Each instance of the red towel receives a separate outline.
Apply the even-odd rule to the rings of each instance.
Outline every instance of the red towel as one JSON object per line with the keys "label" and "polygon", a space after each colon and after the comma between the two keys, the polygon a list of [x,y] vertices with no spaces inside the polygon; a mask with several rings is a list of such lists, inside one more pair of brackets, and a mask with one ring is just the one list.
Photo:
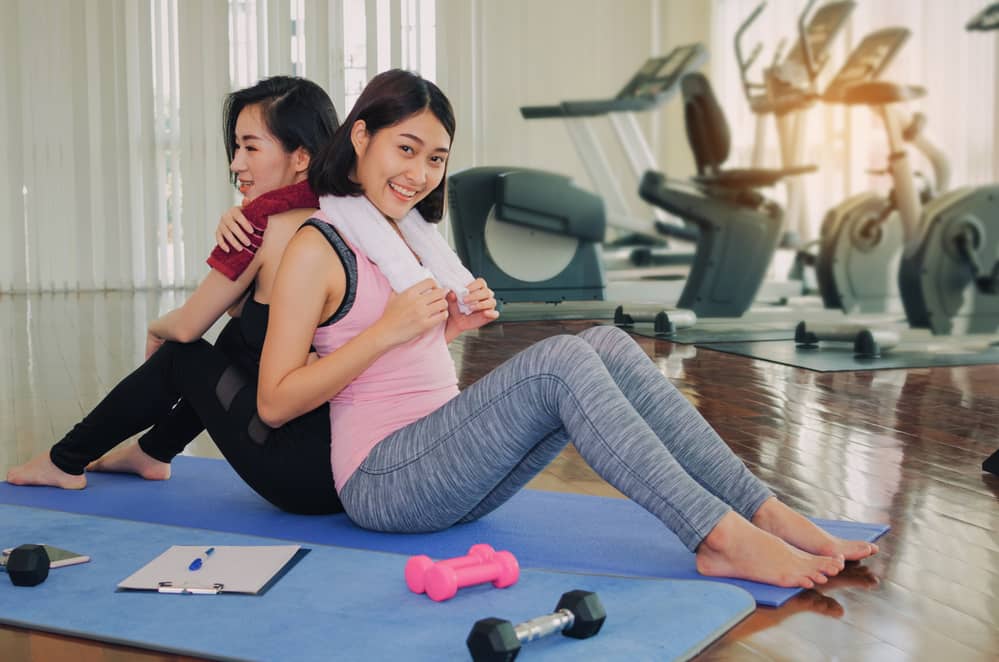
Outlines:
{"label": "red towel", "polygon": [[306,180],[298,183],[263,194],[245,206],[241,211],[255,228],[250,237],[251,245],[240,251],[231,250],[228,254],[216,245],[207,261],[208,265],[223,274],[231,280],[235,281],[249,265],[262,242],[269,216],[294,209],[319,208],[319,201]]}

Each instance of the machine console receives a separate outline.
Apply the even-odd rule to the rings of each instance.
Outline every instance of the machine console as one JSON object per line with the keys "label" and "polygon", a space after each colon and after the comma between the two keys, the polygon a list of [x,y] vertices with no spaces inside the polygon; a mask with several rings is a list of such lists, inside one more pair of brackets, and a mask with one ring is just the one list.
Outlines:
{"label": "machine console", "polygon": [[[834,39],[845,25],[847,20],[855,7],[855,2],[848,1],[832,2],[823,6],[813,15],[806,28],[804,34],[808,41],[812,57],[815,61],[816,71],[821,70],[829,57],[829,50]],[[785,64],[793,64],[802,67],[807,66],[800,37],[785,59]]]}
{"label": "machine console", "polygon": [[638,98],[663,102],[678,90],[681,79],[688,73],[698,70],[706,59],[706,51],[701,44],[691,44],[676,48],[667,55],[648,59],[616,96],[617,101]]}
{"label": "machine console", "polygon": [[608,99],[565,101],[553,106],[525,106],[520,109],[524,119],[533,119],[599,116],[615,112],[638,112],[651,110],[664,103],[678,91],[681,79],[688,73],[698,70],[706,59],[706,49],[697,43],[676,48],[667,55],[648,59],[617,95]]}
{"label": "machine console", "polygon": [[999,2],[995,2],[984,9],[970,20],[966,26],[966,30],[986,31],[999,29]]}
{"label": "machine console", "polygon": [[910,36],[910,31],[905,28],[897,27],[883,29],[867,35],[862,41],[849,55],[846,61],[826,88],[823,98],[827,101],[834,102],[841,99],[847,87],[856,83],[875,80],[881,75]]}

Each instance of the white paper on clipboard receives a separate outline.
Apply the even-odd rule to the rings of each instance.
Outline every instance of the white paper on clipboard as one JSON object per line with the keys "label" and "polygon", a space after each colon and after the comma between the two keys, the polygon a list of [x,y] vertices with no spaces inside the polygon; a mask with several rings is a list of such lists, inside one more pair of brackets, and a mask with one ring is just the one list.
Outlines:
{"label": "white paper on clipboard", "polygon": [[[118,584],[119,589],[149,590],[167,593],[213,594],[223,592],[257,594],[273,579],[301,548],[297,545],[269,546],[172,546],[150,562]],[[192,561],[202,559],[199,569],[191,570]],[[211,554],[205,554],[210,547]]]}

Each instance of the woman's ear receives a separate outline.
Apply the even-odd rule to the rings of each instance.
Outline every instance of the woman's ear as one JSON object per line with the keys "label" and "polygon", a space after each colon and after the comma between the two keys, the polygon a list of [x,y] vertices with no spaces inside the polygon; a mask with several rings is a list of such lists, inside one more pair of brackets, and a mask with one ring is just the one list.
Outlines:
{"label": "woman's ear", "polygon": [[370,135],[367,130],[365,120],[358,120],[352,125],[350,135],[352,144],[354,148],[355,152],[358,156],[363,156],[370,139]]}
{"label": "woman's ear", "polygon": [[304,147],[300,146],[292,152],[292,162],[293,168],[296,173],[304,173],[308,171],[311,161],[311,155]]}

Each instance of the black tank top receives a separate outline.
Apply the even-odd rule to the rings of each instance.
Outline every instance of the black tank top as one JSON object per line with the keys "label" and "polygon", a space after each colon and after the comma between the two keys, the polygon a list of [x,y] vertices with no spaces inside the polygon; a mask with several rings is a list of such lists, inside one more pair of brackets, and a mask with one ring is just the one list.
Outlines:
{"label": "black tank top", "polygon": [[[228,355],[246,375],[256,381],[259,373],[259,364],[266,333],[269,316],[269,305],[256,301],[254,297],[256,284],[255,280],[250,287],[239,318],[233,320],[225,327],[218,341],[226,343]],[[344,267],[347,285],[343,302],[328,320],[324,321],[320,326],[330,325],[346,315],[352,306],[356,292],[357,271],[356,258],[331,225],[314,219],[310,219],[301,226],[310,225],[321,231],[333,247]]]}

